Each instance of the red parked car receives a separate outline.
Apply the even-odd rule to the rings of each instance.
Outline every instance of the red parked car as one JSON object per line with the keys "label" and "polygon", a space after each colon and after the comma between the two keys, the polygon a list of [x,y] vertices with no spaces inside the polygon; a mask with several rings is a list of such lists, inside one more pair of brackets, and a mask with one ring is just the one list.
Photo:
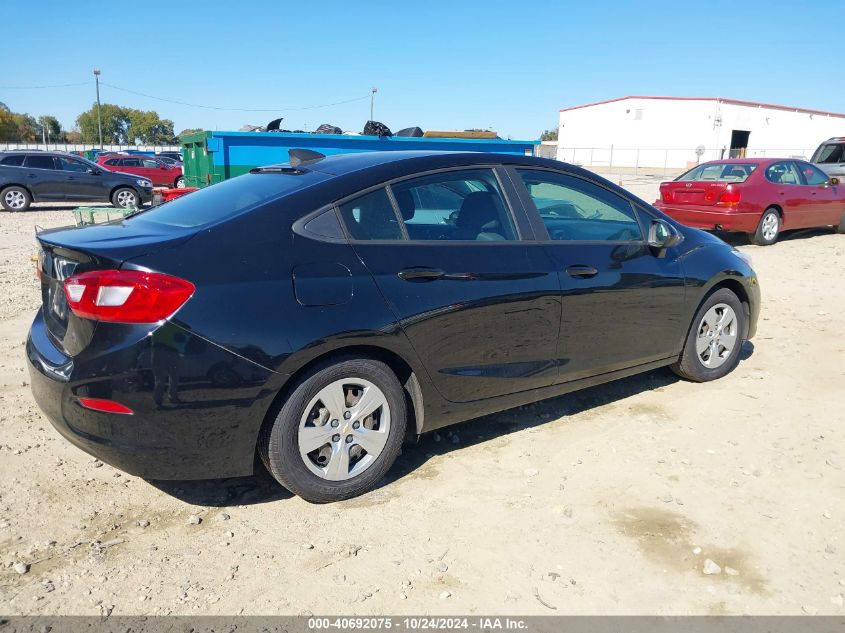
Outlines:
{"label": "red parked car", "polygon": [[142,156],[126,156],[107,155],[98,157],[97,163],[106,169],[112,171],[132,174],[150,179],[155,186],[175,187],[179,188],[184,186],[183,170],[181,166],[171,166],[153,158]]}
{"label": "red parked car", "polygon": [[699,165],[670,182],[660,183],[660,199],[653,205],[680,223],[704,229],[745,232],[754,244],[769,245],[775,242],[782,230],[827,226],[833,226],[841,233],[845,233],[845,186],[806,161],[791,159],[745,159],[712,161]]}

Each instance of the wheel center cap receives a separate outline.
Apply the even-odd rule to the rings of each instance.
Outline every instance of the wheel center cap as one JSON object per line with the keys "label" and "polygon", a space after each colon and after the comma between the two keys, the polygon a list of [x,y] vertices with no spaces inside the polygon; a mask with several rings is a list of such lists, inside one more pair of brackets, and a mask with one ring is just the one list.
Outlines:
{"label": "wheel center cap", "polygon": [[345,421],[341,433],[345,435],[346,434],[348,434],[351,430],[351,424],[347,421]]}

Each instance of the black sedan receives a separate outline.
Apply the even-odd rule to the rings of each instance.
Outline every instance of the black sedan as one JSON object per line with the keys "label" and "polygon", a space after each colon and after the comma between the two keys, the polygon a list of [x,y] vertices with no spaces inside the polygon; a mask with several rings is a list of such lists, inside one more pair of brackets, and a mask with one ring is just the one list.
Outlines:
{"label": "black sedan", "polygon": [[693,381],[718,379],[737,367],[742,344],[755,333],[761,296],[755,272],[736,250],[706,233],[679,225],[633,195],[581,168],[540,158],[476,153],[382,152],[327,157],[292,155],[290,164],[260,168],[116,223],[39,233],[42,301],[26,346],[35,398],[58,431],[78,447],[125,471],[151,479],[228,477],[252,474],[256,452],[279,483],[314,503],[340,500],[371,490],[390,468],[406,438],[475,417],[664,366]]}

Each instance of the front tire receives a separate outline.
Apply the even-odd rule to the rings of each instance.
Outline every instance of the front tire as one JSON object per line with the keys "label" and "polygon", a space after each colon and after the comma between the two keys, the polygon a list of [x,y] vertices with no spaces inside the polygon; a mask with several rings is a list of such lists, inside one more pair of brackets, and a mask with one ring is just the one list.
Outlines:
{"label": "front tire", "polygon": [[391,467],[400,452],[407,423],[407,406],[403,390],[395,374],[384,363],[371,359],[355,359],[351,358],[317,366],[297,383],[275,416],[264,425],[259,442],[259,453],[269,472],[287,489],[309,502],[324,503],[351,498],[372,489]]}
{"label": "front tire", "polygon": [[741,349],[744,343],[747,332],[747,321],[744,307],[736,295],[729,289],[721,288],[707,297],[696,313],[692,323],[680,359],[671,368],[677,375],[694,382],[705,382],[720,378],[728,374],[737,366]]}
{"label": "front tire", "polygon": [[27,211],[32,201],[30,194],[25,188],[18,186],[11,186],[4,188],[0,194],[0,201],[4,209],[11,212]]}
{"label": "front tire", "polygon": [[763,214],[761,218],[756,231],[750,235],[750,241],[759,246],[767,246],[775,243],[778,238],[781,226],[781,218],[776,208],[768,208]]}
{"label": "front tire", "polygon": [[111,198],[113,206],[123,208],[140,208],[139,198],[138,194],[134,189],[127,187],[121,187],[114,191]]}

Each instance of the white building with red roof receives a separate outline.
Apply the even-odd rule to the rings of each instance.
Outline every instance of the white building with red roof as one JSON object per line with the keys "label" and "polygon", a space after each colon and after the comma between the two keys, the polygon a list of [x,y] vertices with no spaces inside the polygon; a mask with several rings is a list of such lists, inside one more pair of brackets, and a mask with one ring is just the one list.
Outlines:
{"label": "white building with red roof", "polygon": [[700,161],[731,157],[780,156],[809,158],[822,142],[834,136],[845,136],[845,114],[803,108],[714,97],[628,96],[604,101],[560,109],[557,159],[597,167],[683,168]]}

